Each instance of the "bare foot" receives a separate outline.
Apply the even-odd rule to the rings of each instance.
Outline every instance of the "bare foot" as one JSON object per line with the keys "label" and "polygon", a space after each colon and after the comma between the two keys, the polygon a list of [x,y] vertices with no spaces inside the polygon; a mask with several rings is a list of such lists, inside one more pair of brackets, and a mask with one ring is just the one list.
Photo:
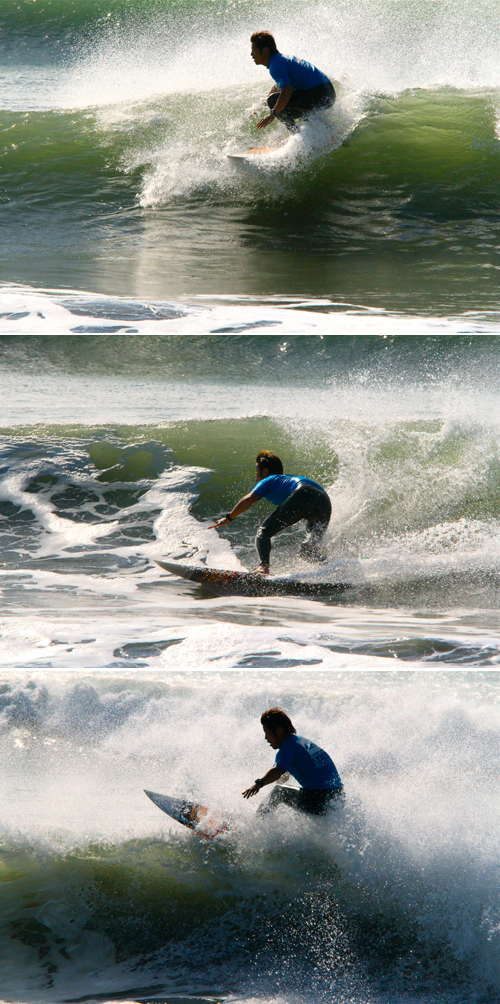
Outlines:
{"label": "bare foot", "polygon": [[254,574],[268,575],[270,572],[269,565],[263,564],[262,564],[255,570]]}

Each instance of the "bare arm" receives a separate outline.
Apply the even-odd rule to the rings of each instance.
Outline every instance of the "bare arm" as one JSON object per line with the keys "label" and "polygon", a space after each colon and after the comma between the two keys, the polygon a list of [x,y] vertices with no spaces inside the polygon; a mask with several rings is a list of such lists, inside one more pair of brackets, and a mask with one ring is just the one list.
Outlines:
{"label": "bare arm", "polygon": [[229,513],[230,518],[224,517],[210,525],[208,528],[216,528],[227,525],[238,516],[252,506],[255,502],[260,500],[260,496],[253,492],[251,492],[240,499]]}
{"label": "bare arm", "polygon": [[269,784],[275,783],[285,772],[281,766],[273,766],[261,779],[261,785],[254,784],[242,793],[244,798],[248,799],[258,793],[261,788],[262,787]]}
{"label": "bare arm", "polygon": [[[279,96],[272,113],[266,116],[257,123],[257,129],[265,128],[273,119],[285,109],[289,101],[292,96],[293,90],[291,85],[287,85],[282,88]],[[273,88],[270,93],[274,93],[274,88]]]}

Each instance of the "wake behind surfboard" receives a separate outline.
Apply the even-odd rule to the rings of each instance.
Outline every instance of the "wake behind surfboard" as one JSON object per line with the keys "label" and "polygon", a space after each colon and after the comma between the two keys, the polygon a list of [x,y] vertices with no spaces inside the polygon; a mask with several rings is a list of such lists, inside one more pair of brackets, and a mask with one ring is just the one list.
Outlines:
{"label": "wake behind surfboard", "polygon": [[[226,157],[233,167],[251,172],[257,172],[268,164],[272,163],[278,166],[282,160],[281,154],[286,153],[287,148],[296,141],[296,134],[289,135],[283,141],[272,147],[263,146],[250,148],[245,151],[226,153]],[[326,132],[319,135],[315,134],[313,143],[305,138],[305,145],[301,148],[301,156],[313,160],[320,156],[338,149],[342,141],[336,130],[332,132],[331,123],[326,122]],[[293,144],[292,149],[298,151]],[[276,158],[271,155],[281,155]]]}
{"label": "wake behind surfboard", "polygon": [[264,576],[256,573],[232,571],[180,564],[154,559],[157,565],[170,573],[200,584],[216,594],[223,595],[267,596],[274,595],[309,596],[334,595],[339,594],[350,588],[350,584],[337,581],[320,581],[316,579],[302,580],[288,576]]}
{"label": "wake behind surfboard", "polygon": [[251,155],[260,154],[267,154],[275,152],[281,147],[266,147],[257,147],[251,148],[245,151],[237,153],[232,153],[225,155],[230,159],[243,159]]}
{"label": "wake behind surfboard", "polygon": [[212,839],[218,835],[224,833],[231,828],[230,822],[211,813],[208,808],[200,804],[150,791],[145,789],[145,793],[155,805],[172,818],[195,832],[197,836],[208,839]]}
{"label": "wake behind surfboard", "polygon": [[280,148],[262,147],[256,147],[245,151],[237,153],[233,153],[225,154],[228,160],[236,169],[253,169],[257,168],[264,163],[268,155],[276,152]]}

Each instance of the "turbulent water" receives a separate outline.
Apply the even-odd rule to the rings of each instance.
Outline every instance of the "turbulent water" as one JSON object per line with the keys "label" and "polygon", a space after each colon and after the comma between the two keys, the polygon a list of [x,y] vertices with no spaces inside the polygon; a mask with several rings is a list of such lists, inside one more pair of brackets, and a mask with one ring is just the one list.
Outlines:
{"label": "turbulent water", "polygon": [[[199,0],[105,0],[1,0],[2,231],[1,272],[8,280],[54,288],[65,287],[152,298],[182,294],[327,295],[340,301],[422,313],[497,309],[499,213],[499,8],[492,0],[407,0],[399,5],[386,0],[287,5]],[[248,34],[262,23],[272,26],[283,51],[299,52],[332,76],[339,99],[326,121],[311,121],[290,144],[248,175],[235,172],[225,154],[260,141],[254,125],[268,87],[267,72],[250,61]],[[265,134],[273,146],[283,140],[283,127],[275,124]]]}
{"label": "turbulent water", "polygon": [[[500,5],[490,0],[344,0],[289,4],[219,0],[0,0],[0,763],[0,999],[21,1004],[132,1001],[181,1004],[499,1004],[499,800],[500,388]],[[293,527],[274,541],[272,571],[349,585],[343,592],[309,598],[216,596],[159,570],[154,557],[237,570],[255,567],[254,536],[267,502],[217,532],[208,526],[253,486],[254,455],[263,448],[276,450],[288,470],[320,481],[332,499],[326,564],[318,570],[298,558],[302,530]],[[283,806],[273,817],[258,817],[240,793],[273,762],[258,721],[270,704],[284,705],[300,731],[329,750],[345,783],[346,806],[323,819],[305,819]],[[249,57],[249,34],[258,28],[272,29],[282,50],[309,59],[330,75],[338,94],[334,108],[307,121],[288,143],[281,124],[256,132],[270,78]],[[209,844],[166,818],[142,793],[144,788],[204,802],[233,820],[233,829]],[[238,171],[226,155],[263,142],[275,150]]]}
{"label": "turbulent water", "polygon": [[[233,674],[110,675],[14,678],[1,696],[5,729],[1,749],[5,797],[2,858],[2,991],[7,1000],[59,1001],[137,999],[145,1001],[192,999],[243,1001],[496,1001],[499,987],[498,830],[499,711],[497,674],[396,674],[300,673]],[[269,822],[256,822],[253,807],[238,795],[268,758],[256,720],[261,707],[278,693],[307,732],[313,731],[334,753],[349,792],[346,808],[324,820],[304,820],[285,809]],[[236,831],[208,845],[172,824],[142,795],[142,785],[205,795],[213,806],[233,812]]]}
{"label": "turbulent water", "polygon": [[[2,851],[2,991],[5,999],[47,1002],[127,999],[147,1001],[252,1001],[495,1002],[499,994],[498,813],[499,729],[498,674],[397,674],[297,673],[149,674],[12,678],[0,696],[4,729],[1,750],[4,795]],[[313,733],[333,752],[349,795],[344,808],[325,819],[307,820],[285,808],[269,821],[256,821],[253,807],[238,795],[269,758],[256,723],[260,709],[278,694],[306,733]],[[144,784],[208,798],[212,806],[233,814],[235,830],[208,844],[169,820],[141,793]]]}

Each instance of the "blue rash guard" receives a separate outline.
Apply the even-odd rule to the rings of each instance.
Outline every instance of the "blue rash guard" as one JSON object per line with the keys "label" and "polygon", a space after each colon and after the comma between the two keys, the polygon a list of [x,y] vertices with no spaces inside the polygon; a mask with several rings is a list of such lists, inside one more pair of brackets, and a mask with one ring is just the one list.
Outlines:
{"label": "blue rash guard", "polygon": [[317,483],[305,477],[299,477],[291,475],[271,475],[257,482],[253,489],[253,493],[277,506],[279,506],[288,499],[293,492],[301,485],[310,485],[324,492],[325,490]]}
{"label": "blue rash guard", "polygon": [[291,733],[283,741],[276,755],[275,763],[294,777],[304,789],[315,790],[335,790],[343,787],[341,780],[335,765],[327,753],[315,744],[307,739]]}
{"label": "blue rash guard", "polygon": [[289,84],[293,91],[310,89],[329,82],[329,78],[321,71],[307,61],[292,57],[285,56],[276,51],[269,61],[267,68],[280,90]]}

